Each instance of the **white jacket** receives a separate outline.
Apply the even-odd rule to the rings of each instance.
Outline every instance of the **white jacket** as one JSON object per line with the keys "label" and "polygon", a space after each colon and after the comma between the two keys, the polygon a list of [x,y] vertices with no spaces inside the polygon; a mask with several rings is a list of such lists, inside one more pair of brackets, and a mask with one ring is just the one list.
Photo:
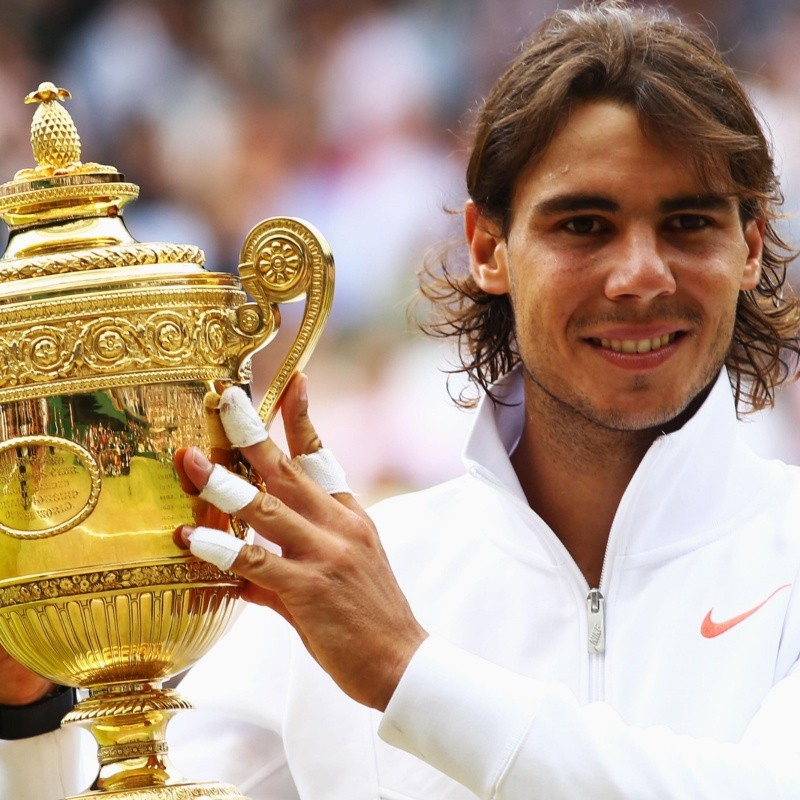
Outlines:
{"label": "white jacket", "polygon": [[[181,689],[202,711],[178,714],[169,735],[176,762],[191,776],[231,780],[255,800],[287,800],[296,796],[284,764],[284,752],[302,800],[467,800],[476,797],[501,799],[768,800],[800,797],[800,587],[800,470],[756,457],[739,437],[727,376],[723,373],[702,408],[680,431],[658,439],[647,453],[624,495],[613,524],[600,585],[605,613],[590,613],[590,588],[561,543],[527,504],[507,455],[517,443],[522,423],[521,407],[482,405],[466,448],[467,474],[439,487],[380,503],[372,511],[396,574],[420,622],[433,634],[414,657],[383,718],[342,696],[281,620],[262,609],[247,608],[226,638],[190,674]],[[0,742],[0,798],[49,800],[81,786],[62,769],[63,787],[47,786],[41,763],[56,764],[55,747],[68,764],[64,732],[21,742]],[[522,400],[519,377],[507,378],[508,400]]]}

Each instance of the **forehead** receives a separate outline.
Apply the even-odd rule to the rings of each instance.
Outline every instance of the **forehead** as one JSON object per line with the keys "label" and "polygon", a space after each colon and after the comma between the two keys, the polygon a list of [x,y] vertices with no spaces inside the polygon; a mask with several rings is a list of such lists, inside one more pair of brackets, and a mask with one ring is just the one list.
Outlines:
{"label": "forehead", "polygon": [[587,193],[612,196],[621,205],[646,202],[657,204],[668,197],[710,193],[727,194],[731,191],[730,182],[722,177],[727,171],[720,165],[709,165],[710,180],[701,176],[695,166],[693,155],[659,141],[643,128],[633,108],[610,101],[599,101],[581,104],[570,109],[546,149],[523,170],[517,183],[515,195],[515,207],[524,199],[562,193]]}

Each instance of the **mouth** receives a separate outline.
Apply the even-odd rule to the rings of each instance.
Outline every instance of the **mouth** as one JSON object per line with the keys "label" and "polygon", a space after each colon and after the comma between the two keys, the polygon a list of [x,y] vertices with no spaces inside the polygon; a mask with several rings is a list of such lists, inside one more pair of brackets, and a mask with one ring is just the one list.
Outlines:
{"label": "mouth", "polygon": [[657,337],[637,339],[590,338],[588,341],[595,346],[605,350],[628,354],[643,354],[659,350],[674,342],[684,334],[680,332],[672,332]]}

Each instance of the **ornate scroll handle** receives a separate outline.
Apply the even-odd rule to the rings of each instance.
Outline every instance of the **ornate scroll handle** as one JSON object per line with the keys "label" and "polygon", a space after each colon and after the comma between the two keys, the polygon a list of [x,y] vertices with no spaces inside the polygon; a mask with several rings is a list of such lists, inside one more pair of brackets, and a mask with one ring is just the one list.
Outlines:
{"label": "ornate scroll handle", "polygon": [[333,257],[328,244],[319,232],[306,222],[293,218],[274,217],[263,221],[255,226],[246,237],[240,255],[239,273],[243,285],[268,318],[280,319],[276,305],[306,299],[303,318],[293,344],[261,402],[258,412],[267,427],[271,424],[281,396],[292,375],[306,364],[318,340],[329,314],[333,299],[334,269]]}

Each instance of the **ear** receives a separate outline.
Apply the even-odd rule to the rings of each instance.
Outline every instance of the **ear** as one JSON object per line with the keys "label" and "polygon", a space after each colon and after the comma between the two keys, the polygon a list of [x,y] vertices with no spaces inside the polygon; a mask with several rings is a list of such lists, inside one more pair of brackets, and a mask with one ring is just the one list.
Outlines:
{"label": "ear", "polygon": [[507,242],[496,230],[496,225],[484,217],[473,201],[469,199],[465,206],[465,233],[470,255],[470,272],[478,287],[488,294],[499,295],[510,293],[510,286],[507,259]]}
{"label": "ear", "polygon": [[750,290],[755,288],[760,282],[764,235],[766,224],[764,218],[760,217],[746,221],[744,229],[744,237],[748,252],[740,286],[740,290]]}

